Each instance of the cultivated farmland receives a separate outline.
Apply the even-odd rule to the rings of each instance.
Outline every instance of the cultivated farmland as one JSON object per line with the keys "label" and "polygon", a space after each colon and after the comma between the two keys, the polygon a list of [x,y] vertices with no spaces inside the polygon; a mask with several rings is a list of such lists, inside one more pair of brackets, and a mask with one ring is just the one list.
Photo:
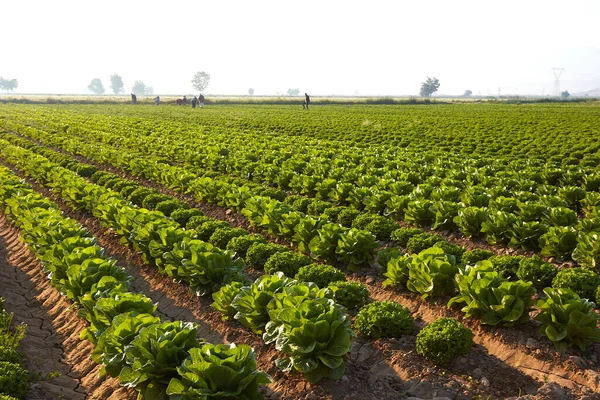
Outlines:
{"label": "cultivated farmland", "polygon": [[[297,399],[506,398],[529,395],[537,399],[595,399],[600,391],[600,330],[598,322],[600,291],[600,104],[588,102],[539,104],[317,105],[307,111],[292,105],[221,105],[203,108],[137,105],[0,105],[1,296],[14,324],[29,324],[20,345],[23,367],[36,375],[60,372],[32,383],[28,398],[62,395],[66,398],[184,398]],[[14,387],[27,385],[22,375],[12,373]]]}

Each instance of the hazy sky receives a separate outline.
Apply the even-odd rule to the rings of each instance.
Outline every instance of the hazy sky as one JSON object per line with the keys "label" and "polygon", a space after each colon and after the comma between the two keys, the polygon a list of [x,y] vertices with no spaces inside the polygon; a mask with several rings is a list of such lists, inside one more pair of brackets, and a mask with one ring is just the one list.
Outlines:
{"label": "hazy sky", "polygon": [[128,94],[134,80],[141,80],[161,94],[193,93],[190,81],[196,71],[207,71],[211,76],[208,94],[246,94],[250,87],[259,95],[285,93],[289,87],[316,95],[410,95],[419,93],[420,83],[428,76],[440,78],[440,94],[462,94],[467,88],[478,94],[543,94],[554,94],[553,66],[565,68],[560,87],[573,93],[600,87],[600,0],[549,1],[545,0],[473,0],[405,0],[228,1],[106,0],[101,2],[56,0],[0,0],[1,20],[0,76],[19,79],[19,93],[87,93],[87,86],[93,78],[100,78],[109,93],[111,73],[121,74]]}

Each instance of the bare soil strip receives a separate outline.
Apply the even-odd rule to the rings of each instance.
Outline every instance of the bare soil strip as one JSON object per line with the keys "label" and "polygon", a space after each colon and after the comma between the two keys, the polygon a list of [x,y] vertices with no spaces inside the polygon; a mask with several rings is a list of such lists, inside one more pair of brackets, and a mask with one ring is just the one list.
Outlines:
{"label": "bare soil strip", "polygon": [[79,341],[79,333],[86,327],[86,322],[77,316],[76,312],[69,310],[70,303],[53,288],[43,272],[41,264],[30,252],[25,243],[20,240],[18,230],[10,225],[3,214],[0,214],[0,295],[6,298],[5,306],[8,311],[14,313],[14,322],[28,324],[26,334],[19,347],[25,356],[24,364],[33,376],[44,377],[49,373],[59,371],[60,377],[35,381],[26,399],[56,399],[61,398],[77,400],[82,399],[136,399],[136,393],[120,386],[117,379],[101,379],[98,374],[99,367],[90,358],[93,347],[89,342]]}

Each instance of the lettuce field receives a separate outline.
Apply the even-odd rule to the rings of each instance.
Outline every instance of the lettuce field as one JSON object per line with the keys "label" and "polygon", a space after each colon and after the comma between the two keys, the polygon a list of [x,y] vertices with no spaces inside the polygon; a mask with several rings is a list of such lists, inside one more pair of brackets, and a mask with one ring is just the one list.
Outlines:
{"label": "lettuce field", "polygon": [[197,109],[167,105],[0,105],[0,312],[0,398],[142,399],[506,399],[600,399],[600,106],[599,102],[518,104],[474,103],[456,104],[388,105],[313,105],[309,111],[293,105],[218,105]]}

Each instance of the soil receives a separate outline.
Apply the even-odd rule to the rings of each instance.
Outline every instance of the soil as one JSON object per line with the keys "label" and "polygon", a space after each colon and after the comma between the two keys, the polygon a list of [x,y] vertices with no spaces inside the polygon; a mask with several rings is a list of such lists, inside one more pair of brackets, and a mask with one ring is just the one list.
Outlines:
{"label": "soil", "polygon": [[[235,322],[223,323],[219,314],[211,309],[209,298],[197,298],[184,287],[159,274],[155,268],[144,264],[138,254],[120,244],[117,237],[104,230],[93,217],[81,212],[74,212],[61,204],[68,215],[79,220],[96,236],[109,255],[117,259],[134,278],[134,289],[141,291],[159,303],[159,311],[165,318],[195,321],[208,326],[201,334],[213,341],[247,343],[255,349],[259,368],[271,374],[275,380],[265,392],[266,398],[321,399],[395,399],[407,396],[429,398],[436,396],[456,399],[487,398],[492,399],[539,393],[535,398],[544,398],[545,382],[555,382],[564,387],[564,398],[600,399],[600,376],[597,371],[600,352],[600,345],[596,344],[586,353],[574,351],[563,354],[555,352],[550,344],[538,335],[535,320],[517,328],[484,327],[476,321],[463,320],[460,312],[445,308],[446,300],[428,304],[412,293],[402,293],[382,288],[379,279],[364,273],[351,278],[367,284],[373,299],[397,301],[410,309],[419,328],[441,316],[451,316],[459,319],[474,332],[475,347],[468,356],[459,358],[446,367],[436,367],[414,353],[415,334],[398,339],[367,340],[359,337],[354,341],[348,362],[346,375],[339,381],[324,380],[316,385],[310,384],[297,374],[283,374],[274,367],[273,362],[279,355],[272,346],[265,345],[259,337],[252,334]],[[249,226],[241,214],[212,205],[203,204],[200,208],[208,215],[228,221],[235,226]],[[153,187],[170,194],[176,193],[152,182]],[[189,196],[177,194],[177,197],[195,203]],[[34,185],[35,189],[47,194],[52,192]],[[140,181],[126,173],[119,171],[121,176]]]}

